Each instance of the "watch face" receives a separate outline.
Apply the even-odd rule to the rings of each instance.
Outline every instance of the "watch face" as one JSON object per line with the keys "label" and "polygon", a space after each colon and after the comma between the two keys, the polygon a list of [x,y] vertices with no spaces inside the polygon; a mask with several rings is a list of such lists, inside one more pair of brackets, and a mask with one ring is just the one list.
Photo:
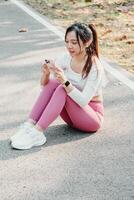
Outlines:
{"label": "watch face", "polygon": [[69,81],[66,81],[65,85],[66,87],[71,83]]}

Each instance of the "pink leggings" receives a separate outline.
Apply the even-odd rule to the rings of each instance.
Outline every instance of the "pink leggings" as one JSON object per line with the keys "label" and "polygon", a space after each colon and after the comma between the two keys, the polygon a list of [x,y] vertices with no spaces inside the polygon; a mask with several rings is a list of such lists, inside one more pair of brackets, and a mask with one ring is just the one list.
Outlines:
{"label": "pink leggings", "polygon": [[83,108],[79,106],[76,102],[69,97],[66,92],[62,85],[56,80],[54,80],[50,79],[48,83],[43,88],[29,116],[29,118],[35,121],[37,125],[41,127],[43,129],[45,129],[60,115],[63,120],[70,126],[85,132],[93,132],[97,131],[100,127],[102,123],[103,119],[103,104],[100,102],[94,102],[92,101],[87,105]]}

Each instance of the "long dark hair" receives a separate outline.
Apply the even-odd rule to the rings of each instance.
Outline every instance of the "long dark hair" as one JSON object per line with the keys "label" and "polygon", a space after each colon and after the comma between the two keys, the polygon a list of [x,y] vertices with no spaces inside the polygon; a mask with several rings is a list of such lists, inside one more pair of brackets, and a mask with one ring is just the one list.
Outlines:
{"label": "long dark hair", "polygon": [[93,24],[90,24],[88,25],[84,23],[75,23],[73,24],[67,28],[65,35],[65,41],[68,33],[69,32],[74,31],[76,35],[77,40],[80,47],[80,39],[82,40],[83,44],[85,44],[89,41],[91,41],[90,45],[87,48],[86,46],[86,50],[87,56],[88,56],[84,67],[82,73],[82,77],[85,78],[87,77],[91,69],[92,65],[92,57],[95,56],[99,57],[98,48],[98,37],[97,33]]}

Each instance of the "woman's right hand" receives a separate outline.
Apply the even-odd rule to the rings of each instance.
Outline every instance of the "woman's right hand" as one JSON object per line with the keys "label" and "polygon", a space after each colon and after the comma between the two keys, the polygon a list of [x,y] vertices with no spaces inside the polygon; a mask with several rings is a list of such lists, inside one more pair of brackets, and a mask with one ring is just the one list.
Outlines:
{"label": "woman's right hand", "polygon": [[48,63],[47,65],[46,63],[42,65],[42,70],[43,74],[47,76],[50,75],[50,69],[48,65]]}
{"label": "woman's right hand", "polygon": [[43,86],[47,84],[49,80],[50,72],[50,68],[48,64],[46,63],[44,63],[41,68],[42,74],[40,82],[42,86],[43,84]]}

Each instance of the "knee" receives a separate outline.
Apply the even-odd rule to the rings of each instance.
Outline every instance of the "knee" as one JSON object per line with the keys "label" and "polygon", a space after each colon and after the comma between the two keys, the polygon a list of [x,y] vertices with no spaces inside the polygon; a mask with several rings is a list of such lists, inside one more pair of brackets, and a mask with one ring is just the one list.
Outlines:
{"label": "knee", "polygon": [[52,88],[52,90],[57,88],[60,84],[56,79],[49,79],[48,83],[44,86],[43,85],[43,89],[49,88],[51,90]]}
{"label": "knee", "polygon": [[49,79],[48,83],[47,84],[47,85],[56,86],[60,85],[60,83],[55,79]]}
{"label": "knee", "polygon": [[63,93],[67,98],[67,94],[63,86],[61,84],[56,88],[55,92],[58,92]]}

